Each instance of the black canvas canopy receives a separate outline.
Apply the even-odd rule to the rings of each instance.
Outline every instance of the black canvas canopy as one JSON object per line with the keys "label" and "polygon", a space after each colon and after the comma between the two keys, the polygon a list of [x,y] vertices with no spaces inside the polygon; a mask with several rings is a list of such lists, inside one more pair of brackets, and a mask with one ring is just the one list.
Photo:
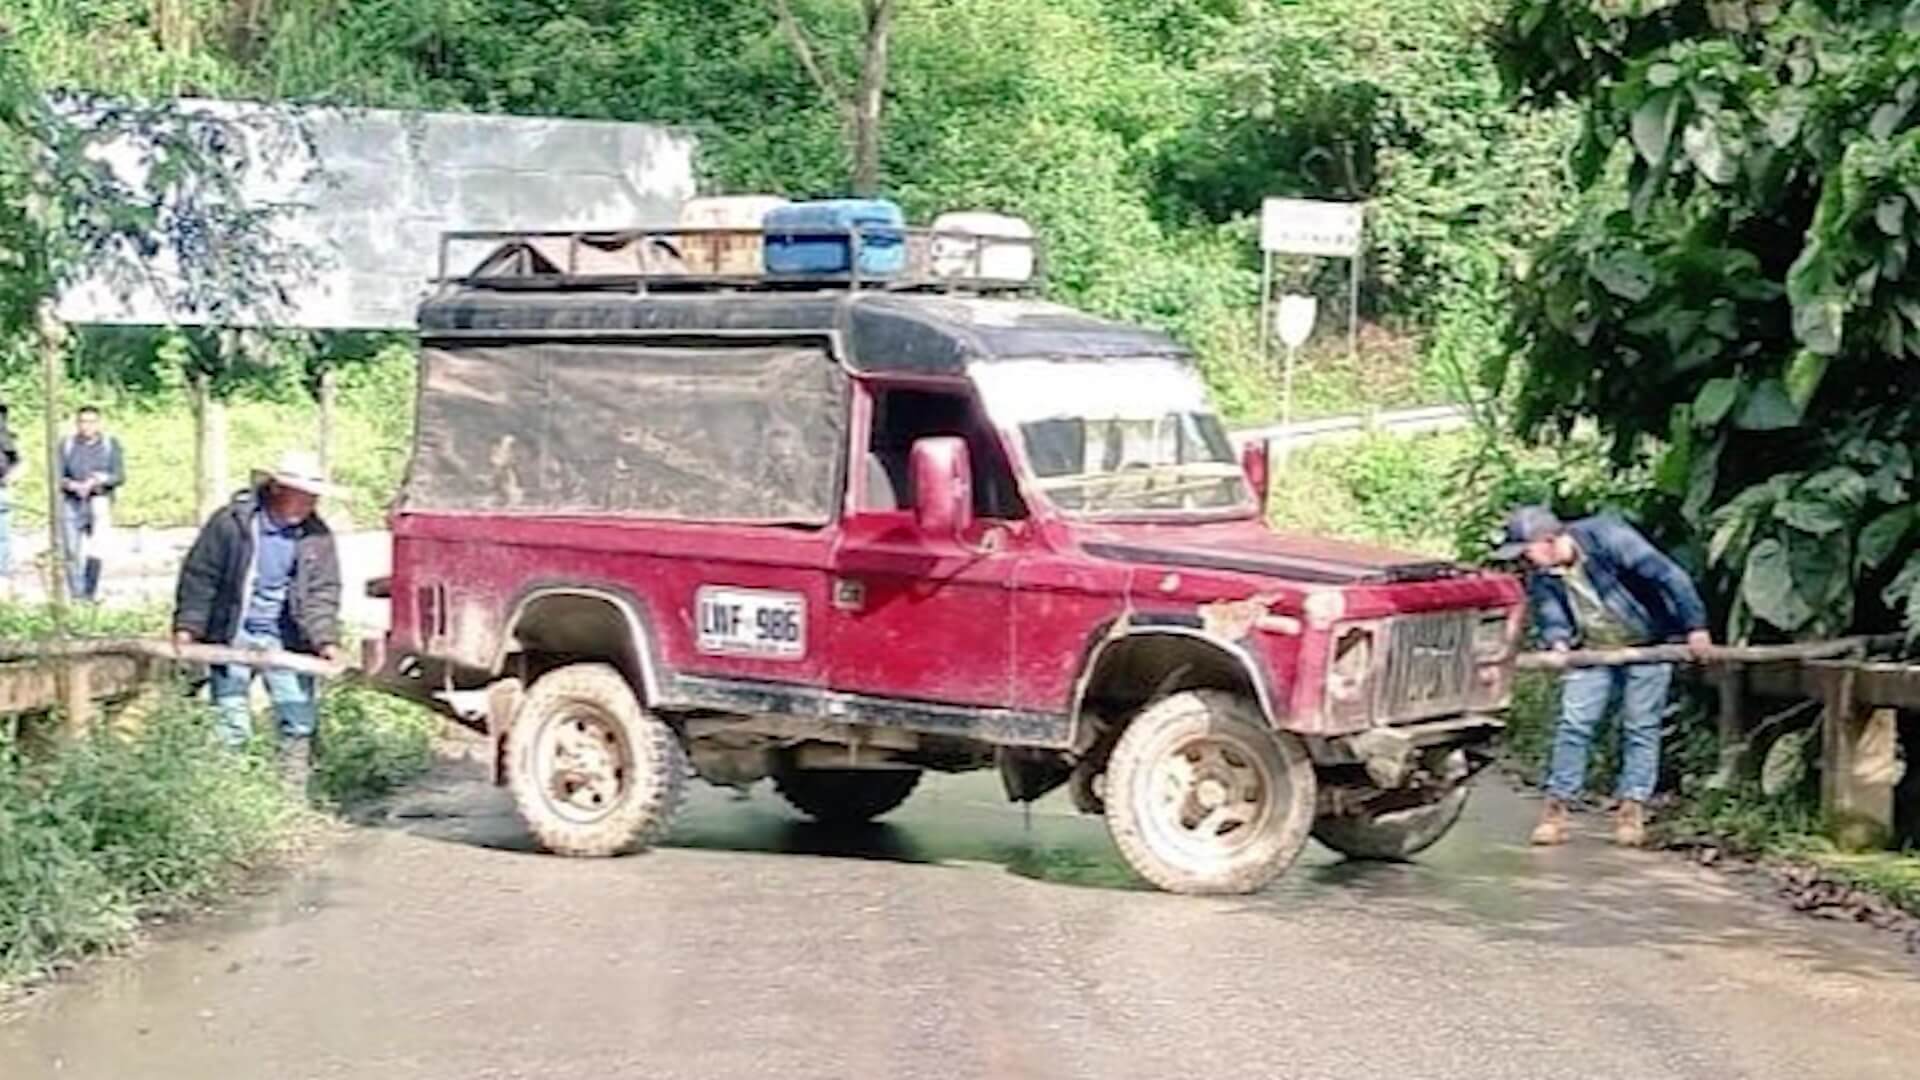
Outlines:
{"label": "black canvas canopy", "polygon": [[402,501],[408,509],[638,516],[692,520],[823,524],[834,516],[845,445],[847,375],[818,344],[689,348],[636,343],[470,342],[423,347],[415,443]]}

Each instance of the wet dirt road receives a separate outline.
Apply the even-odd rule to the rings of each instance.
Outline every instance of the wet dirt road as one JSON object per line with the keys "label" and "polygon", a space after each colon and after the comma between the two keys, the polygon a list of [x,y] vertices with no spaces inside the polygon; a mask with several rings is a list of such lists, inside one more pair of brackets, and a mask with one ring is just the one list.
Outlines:
{"label": "wet dirt road", "polygon": [[1100,827],[1049,798],[1026,821],[986,775],[930,782],[885,827],[838,835],[797,823],[762,787],[746,802],[700,785],[672,847],[636,858],[575,862],[532,854],[505,801],[466,769],[398,803],[400,818],[355,832],[313,865],[231,913],[176,931],[135,959],[102,963],[31,1001],[0,1030],[0,1077],[100,1078],[879,1077],[1596,1077],[1913,1078],[1920,1058],[1920,968],[1888,935],[1796,917],[1709,872],[1663,856],[1608,850],[1592,830],[1570,849],[1542,852],[1516,846],[1533,807],[1493,778],[1483,779],[1465,825],[1417,866],[1349,865],[1315,847],[1283,884],[1256,898],[1192,900],[1134,886]]}

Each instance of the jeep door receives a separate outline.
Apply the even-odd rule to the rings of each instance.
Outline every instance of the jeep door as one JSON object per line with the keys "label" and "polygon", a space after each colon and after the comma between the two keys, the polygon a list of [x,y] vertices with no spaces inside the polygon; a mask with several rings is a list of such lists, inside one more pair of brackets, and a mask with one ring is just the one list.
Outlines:
{"label": "jeep door", "polygon": [[[1001,708],[1011,700],[1012,655],[1011,588],[1014,570],[1029,537],[1027,515],[1001,448],[964,384],[877,385],[860,386],[855,406],[855,445],[861,448],[851,463],[848,504],[829,582],[835,630],[827,675],[831,689],[860,695]],[[972,469],[975,521],[962,537],[925,537],[915,523],[907,463],[915,440],[936,436],[958,436],[966,440]]]}

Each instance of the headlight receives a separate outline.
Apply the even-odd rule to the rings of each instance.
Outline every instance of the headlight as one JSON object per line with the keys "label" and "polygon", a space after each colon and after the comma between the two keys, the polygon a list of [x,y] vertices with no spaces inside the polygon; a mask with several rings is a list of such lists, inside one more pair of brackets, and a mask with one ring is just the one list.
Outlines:
{"label": "headlight", "polygon": [[1370,628],[1350,627],[1340,632],[1336,639],[1328,670],[1328,694],[1331,700],[1337,703],[1363,702],[1373,667],[1373,632]]}
{"label": "headlight", "polygon": [[1481,613],[1475,625],[1473,641],[1473,653],[1476,663],[1482,664],[1499,662],[1506,659],[1508,651],[1509,615],[1505,610],[1495,610]]}

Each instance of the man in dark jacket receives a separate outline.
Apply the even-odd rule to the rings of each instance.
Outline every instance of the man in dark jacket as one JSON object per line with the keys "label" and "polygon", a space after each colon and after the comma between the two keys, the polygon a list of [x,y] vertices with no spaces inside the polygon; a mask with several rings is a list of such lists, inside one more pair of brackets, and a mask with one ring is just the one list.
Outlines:
{"label": "man in dark jacket", "polygon": [[[314,511],[319,498],[335,491],[325,480],[315,454],[289,451],[271,473],[256,474],[257,485],[214,514],[200,532],[183,565],[177,588],[173,626],[175,640],[297,651],[339,661],[340,570],[332,533]],[[304,790],[317,714],[313,677],[272,670],[261,672],[277,716],[282,763],[290,784]],[[212,697],[220,718],[220,735],[232,746],[244,745],[253,731],[248,699],[253,671],[242,665],[214,665],[211,674]]]}
{"label": "man in dark jacket", "polygon": [[[1597,516],[1565,524],[1543,506],[1517,508],[1508,521],[1505,544],[1495,552],[1495,559],[1524,559],[1531,565],[1527,585],[1535,627],[1542,644],[1553,650],[1624,647],[1683,640],[1698,655],[1712,648],[1705,607],[1688,574],[1617,516]],[[1548,774],[1546,807],[1531,842],[1547,846],[1566,842],[1569,804],[1583,789],[1593,731],[1617,696],[1623,701],[1622,758],[1616,793],[1615,841],[1637,847],[1646,839],[1644,807],[1657,780],[1661,723],[1672,674],[1672,664],[1657,663],[1568,669],[1562,678],[1559,715]]]}

